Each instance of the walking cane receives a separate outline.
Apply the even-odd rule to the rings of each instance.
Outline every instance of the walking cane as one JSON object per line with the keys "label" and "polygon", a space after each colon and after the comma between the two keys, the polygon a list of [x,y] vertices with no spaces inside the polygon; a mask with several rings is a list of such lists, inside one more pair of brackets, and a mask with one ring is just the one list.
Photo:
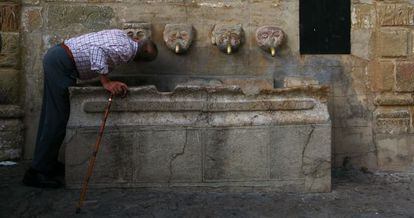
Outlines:
{"label": "walking cane", "polygon": [[76,208],[76,213],[80,213],[81,208],[85,199],[86,194],[89,181],[92,174],[96,159],[97,155],[100,145],[104,130],[107,118],[108,117],[111,105],[112,104],[113,94],[111,94],[108,100],[101,126],[100,125],[99,135],[95,144],[95,147],[93,152],[90,157],[89,162],[87,173],[84,178],[82,188],[80,195],[80,198],[78,204]]}

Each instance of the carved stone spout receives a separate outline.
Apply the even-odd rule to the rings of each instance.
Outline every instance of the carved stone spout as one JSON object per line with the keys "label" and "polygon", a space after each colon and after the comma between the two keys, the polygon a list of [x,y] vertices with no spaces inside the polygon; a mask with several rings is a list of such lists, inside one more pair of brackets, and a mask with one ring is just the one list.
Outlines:
{"label": "carved stone spout", "polygon": [[167,24],[164,30],[163,37],[167,47],[173,51],[177,54],[179,54],[187,52],[191,44],[194,37],[194,30],[192,26],[193,25],[185,24]]}
{"label": "carved stone spout", "polygon": [[152,32],[151,29],[151,24],[149,23],[144,23],[130,22],[126,22],[128,23],[123,23],[123,30],[132,38],[140,40],[147,39],[151,39]]}
{"label": "carved stone spout", "polygon": [[219,49],[221,51],[228,54],[231,54],[237,51],[243,42],[244,38],[243,30],[241,24],[237,24],[239,25],[215,25],[215,26],[212,32],[212,44],[217,46]]}
{"label": "carved stone spout", "polygon": [[284,32],[279,28],[274,26],[265,26],[258,28],[256,32],[256,40],[259,47],[265,51],[270,53],[273,58],[276,54],[276,51],[279,46],[283,43],[285,36]]}

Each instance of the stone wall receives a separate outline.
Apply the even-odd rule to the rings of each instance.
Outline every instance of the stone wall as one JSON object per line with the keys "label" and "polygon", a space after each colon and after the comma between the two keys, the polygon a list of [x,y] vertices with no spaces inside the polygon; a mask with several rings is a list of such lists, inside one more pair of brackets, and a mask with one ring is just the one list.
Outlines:
{"label": "stone wall", "polygon": [[[25,91],[26,136],[25,157],[31,158],[34,147],[33,143],[35,136],[41,101],[42,79],[42,56],[47,49],[63,39],[83,33],[109,28],[121,28],[123,22],[134,21],[152,23],[152,37],[159,46],[160,55],[156,62],[142,65],[132,64],[117,69],[115,74],[125,76],[134,76],[145,84],[156,83],[160,90],[169,90],[177,83],[195,80],[202,81],[217,81],[223,83],[254,84],[258,86],[281,86],[285,77],[297,77],[315,79],[321,84],[330,86],[329,109],[333,126],[333,153],[335,166],[342,166],[348,159],[353,166],[387,170],[408,170],[413,164],[414,147],[410,141],[412,131],[412,96],[414,76],[410,70],[412,64],[413,5],[409,0],[394,1],[352,0],[352,12],[351,55],[299,55],[299,1],[287,0],[229,0],[225,1],[195,0],[22,0],[22,50]],[[210,34],[214,24],[241,24],[245,34],[245,41],[238,52],[231,55],[222,54],[215,46],[211,45]],[[164,26],[169,23],[183,23],[192,24],[196,33],[192,45],[185,55],[176,55],[165,46],[162,38]],[[265,25],[274,25],[283,29],[288,38],[273,58],[256,45],[254,34],[257,28]]]}
{"label": "stone wall", "polygon": [[23,125],[20,118],[21,118],[23,114],[19,106],[20,86],[19,87],[20,75],[20,35],[19,31],[20,17],[20,6],[18,3],[10,2],[0,2],[0,30],[1,40],[0,63],[0,146],[0,160],[12,159],[16,159],[20,157],[23,144]]}

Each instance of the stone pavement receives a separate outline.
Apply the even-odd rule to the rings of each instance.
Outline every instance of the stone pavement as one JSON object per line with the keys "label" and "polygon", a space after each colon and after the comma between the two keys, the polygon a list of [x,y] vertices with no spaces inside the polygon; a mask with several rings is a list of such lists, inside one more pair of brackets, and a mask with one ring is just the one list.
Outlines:
{"label": "stone pavement", "polygon": [[79,190],[60,189],[56,190],[45,190],[26,187],[21,184],[21,178],[28,163],[20,163],[14,167],[0,167],[0,217],[414,217],[414,176],[409,175],[370,173],[364,173],[354,170],[344,170],[338,169],[333,171],[333,189],[332,193],[317,194],[278,193],[274,192],[240,192],[234,191],[226,193],[213,191],[126,189],[99,189],[89,190],[87,197],[87,202],[80,215],[75,215],[75,206],[79,196]]}

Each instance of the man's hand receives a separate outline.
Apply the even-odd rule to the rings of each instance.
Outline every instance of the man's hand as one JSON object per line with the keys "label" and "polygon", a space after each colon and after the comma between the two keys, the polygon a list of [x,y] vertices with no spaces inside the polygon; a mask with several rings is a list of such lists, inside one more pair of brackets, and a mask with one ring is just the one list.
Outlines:
{"label": "man's hand", "polygon": [[128,89],[127,85],[121,82],[115,81],[110,81],[105,75],[101,75],[100,79],[102,84],[104,88],[110,92],[115,95],[120,95],[123,97],[125,97],[128,91]]}

